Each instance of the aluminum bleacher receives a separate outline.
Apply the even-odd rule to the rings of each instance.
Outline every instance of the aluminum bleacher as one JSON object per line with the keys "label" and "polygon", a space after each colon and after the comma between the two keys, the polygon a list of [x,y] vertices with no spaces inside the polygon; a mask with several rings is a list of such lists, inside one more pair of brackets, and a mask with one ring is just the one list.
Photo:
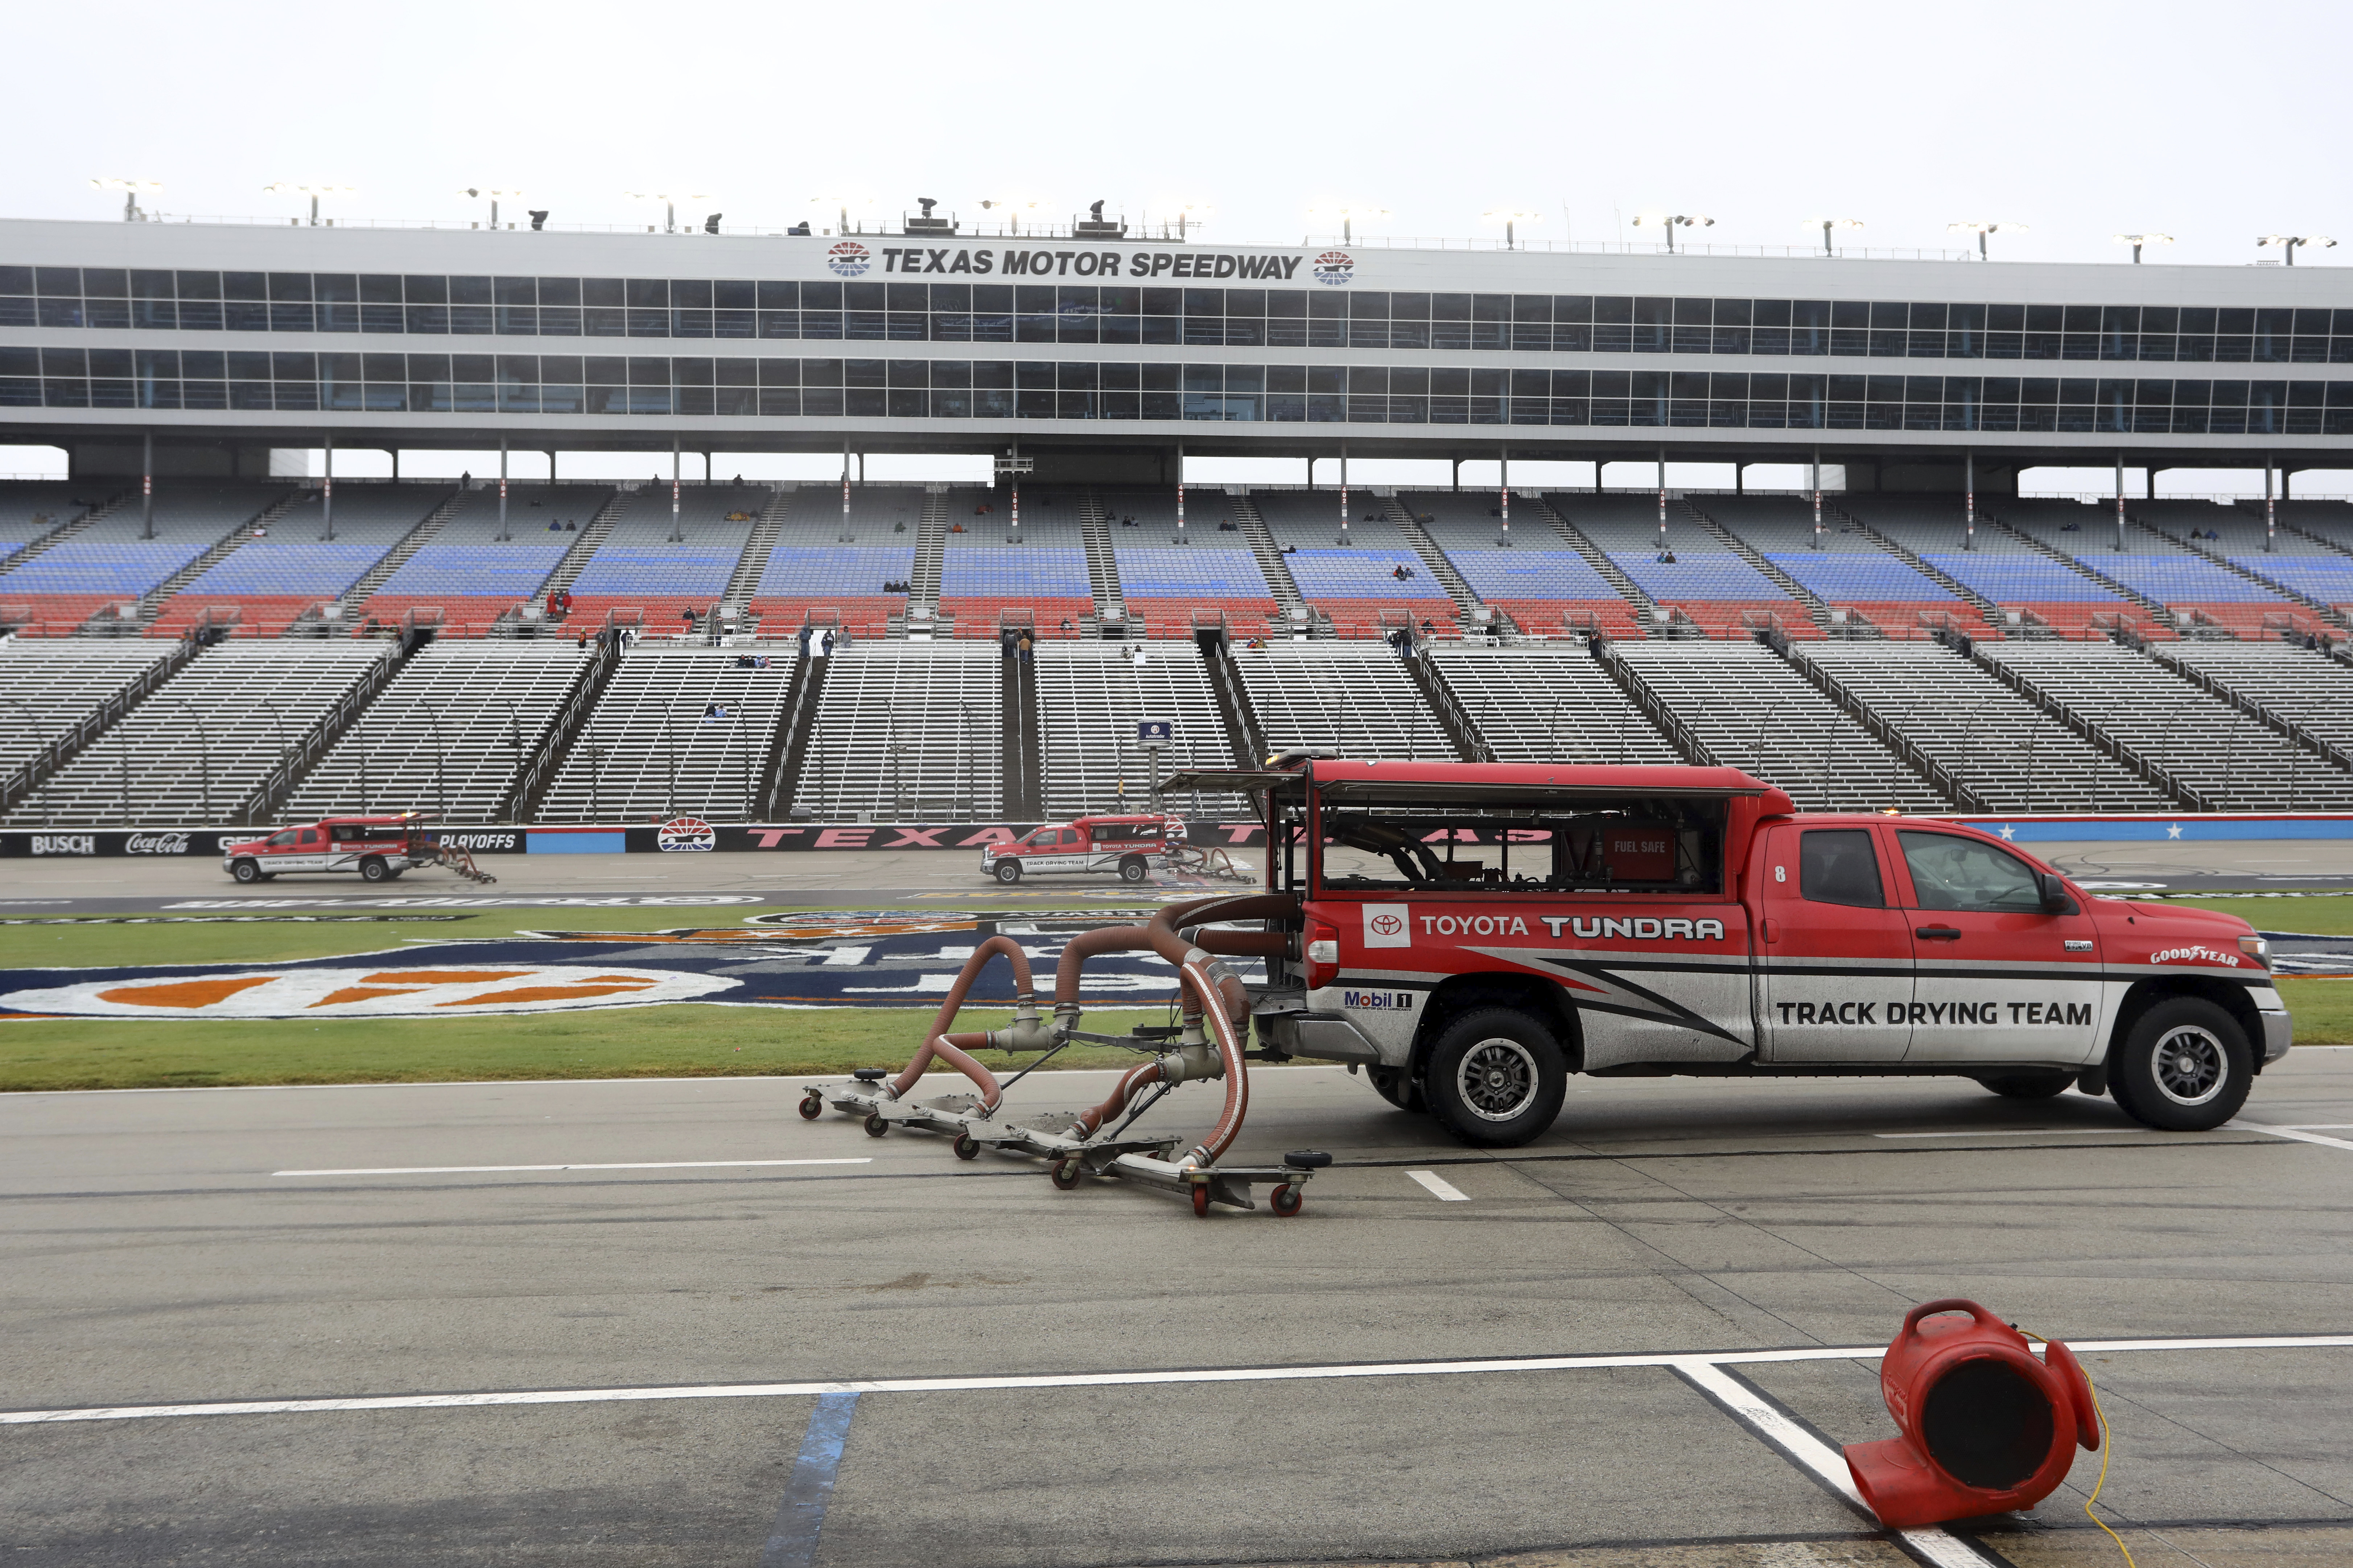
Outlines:
{"label": "aluminum bleacher", "polygon": [[1302,747],[1325,748],[1352,759],[1451,761],[1460,756],[1390,647],[1377,642],[1278,642],[1262,648],[1240,647],[1232,653],[1268,744],[1278,751]]}
{"label": "aluminum bleacher", "polygon": [[2168,797],[1968,658],[1936,642],[1830,642],[1807,647],[1801,652],[1948,774],[1989,811],[2162,811]]}
{"label": "aluminum bleacher", "polygon": [[[1054,817],[1149,809],[1151,782],[1179,768],[1228,766],[1233,756],[1198,650],[1188,639],[1118,644],[1055,642],[1038,647],[1035,665],[1046,813]],[[1137,746],[1137,722],[1144,720],[1167,720],[1174,725],[1171,743],[1155,757]],[[1226,812],[1242,804],[1238,797],[1207,796],[1183,803],[1188,811]]]}
{"label": "aluminum bleacher", "polygon": [[1949,805],[1893,751],[1770,649],[1757,642],[1655,640],[1611,644],[1611,649],[1719,763],[1742,768],[1787,790],[1801,809],[1937,811]]}
{"label": "aluminum bleacher", "polygon": [[1729,546],[1684,514],[1671,510],[1662,552],[1655,495],[1551,492],[1548,500],[1656,603],[1680,610],[1711,637],[1745,636],[1747,625],[1769,615],[1778,618],[1788,635],[1796,637],[1820,637],[1804,606]]}
{"label": "aluminum bleacher", "polygon": [[927,494],[920,487],[852,486],[850,511],[845,520],[839,484],[807,483],[787,489],[776,542],[749,605],[767,636],[790,635],[815,616],[837,617],[840,626],[862,639],[884,637],[891,617],[906,610],[905,590],[885,593],[884,584],[906,584],[912,579]]}
{"label": "aluminum bleacher", "polygon": [[1403,612],[1451,633],[1455,605],[1397,523],[1388,515],[1387,503],[1368,488],[1350,492],[1348,545],[1340,546],[1340,492],[1336,489],[1253,489],[1249,498],[1280,549],[1303,598],[1324,615],[1341,637],[1367,637],[1378,635],[1382,612]]}
{"label": "aluminum bleacher", "polygon": [[2353,670],[2325,655],[2281,641],[2198,641],[2166,649],[2168,656],[2348,754],[2353,754]]}
{"label": "aluminum bleacher", "polygon": [[[1161,542],[1167,535],[1157,532],[1145,535],[1113,533],[1113,555],[1130,622],[1140,621],[1156,632],[1180,636],[1189,626],[1191,612],[1198,608],[1221,610],[1233,626],[1254,626],[1274,613],[1278,605],[1253,553],[1234,536],[1212,532],[1180,549]],[[1135,543],[1141,536],[1155,543]]]}
{"label": "aluminum bleacher", "polygon": [[744,822],[756,809],[765,761],[781,713],[794,660],[713,648],[638,646],[625,655],[576,738],[536,815],[543,821],[649,821],[687,814],[711,821]]}
{"label": "aluminum bleacher", "polygon": [[1557,637],[1575,624],[1617,637],[1641,637],[1634,605],[1558,534],[1546,510],[1530,497],[1517,491],[1509,547],[1499,546],[1504,523],[1501,499],[1497,493],[1399,489],[1395,497],[1450,561],[1482,603],[1508,613],[1525,633]]}
{"label": "aluminum bleacher", "polygon": [[676,531],[683,537],[673,542],[670,484],[648,484],[634,493],[571,584],[573,620],[597,626],[613,608],[642,609],[648,626],[672,626],[689,607],[701,614],[720,599],[772,494],[767,488],[719,483],[680,486]]}
{"label": "aluminum bleacher", "polygon": [[379,585],[354,617],[394,623],[408,609],[430,605],[443,612],[443,636],[481,636],[513,605],[532,598],[614,494],[610,486],[577,484],[510,484],[507,510],[507,539],[500,539],[497,485],[478,480],[451,503],[450,513],[436,533]]}
{"label": "aluminum bleacher", "polygon": [[836,652],[829,662],[793,805],[828,821],[990,820],[1003,809],[1000,656],[994,646],[974,642],[860,642]]}
{"label": "aluminum bleacher", "polygon": [[101,711],[137,688],[169,657],[171,649],[150,643],[91,639],[31,639],[0,638],[0,781],[15,781],[21,769],[94,721]]}
{"label": "aluminum bleacher", "polygon": [[142,510],[135,504],[116,510],[0,576],[0,603],[30,607],[37,635],[67,635],[107,604],[137,599],[157,588],[237,528],[288,494],[286,487],[252,484],[204,485],[166,482],[156,486],[153,540],[144,539]]}
{"label": "aluminum bleacher", "polygon": [[1924,616],[1944,622],[1975,623],[1978,618],[1972,605],[1883,547],[1837,512],[1827,509],[1818,535],[1811,500],[1785,496],[1708,496],[1698,501],[1702,510],[1831,607],[1833,623],[1857,615],[1887,636],[1899,637],[1916,632]]}
{"label": "aluminum bleacher", "polygon": [[333,540],[326,539],[326,510],[319,490],[306,490],[273,521],[174,594],[147,629],[150,637],[180,636],[208,614],[230,609],[241,617],[237,629],[243,635],[278,636],[310,605],[340,598],[435,509],[445,493],[439,487],[345,484],[338,488],[332,510]]}
{"label": "aluminum bleacher", "polygon": [[544,743],[555,713],[590,664],[587,657],[569,644],[552,642],[503,643],[476,640],[432,643],[416,652],[302,782],[278,814],[281,821],[308,821],[327,814],[421,810],[455,824],[496,821],[520,772]]}
{"label": "aluminum bleacher", "polygon": [[1087,567],[1084,526],[1085,492],[1067,486],[1023,485],[1019,500],[1019,529],[1015,535],[1010,489],[951,489],[942,497],[947,523],[939,588],[939,608],[952,618],[958,637],[995,639],[1004,610],[1027,612],[1039,637],[1072,637],[1095,609]]}
{"label": "aluminum bleacher", "polygon": [[224,643],[200,653],[14,809],[5,819],[12,825],[223,825],[249,820],[267,776],[298,757],[306,737],[339,706],[352,700],[396,653],[390,645],[341,642],[243,640]]}
{"label": "aluminum bleacher", "polygon": [[1981,646],[1986,655],[2179,780],[2212,810],[2353,809],[2353,779],[2139,654],[2111,642],[2003,642]]}
{"label": "aluminum bleacher", "polygon": [[2008,508],[2012,502],[1981,502],[1978,527],[1969,531],[1962,497],[1849,492],[1839,497],[1836,504],[1919,556],[1926,563],[1995,604],[2003,613],[1998,624],[2006,636],[2031,630],[2039,620],[2062,636],[2084,636],[2094,616],[2137,613],[2131,604],[1991,523],[1992,508]]}
{"label": "aluminum bleacher", "polygon": [[1595,658],[1582,649],[1464,647],[1434,648],[1428,655],[1499,761],[1590,763],[1677,763],[1683,759]]}

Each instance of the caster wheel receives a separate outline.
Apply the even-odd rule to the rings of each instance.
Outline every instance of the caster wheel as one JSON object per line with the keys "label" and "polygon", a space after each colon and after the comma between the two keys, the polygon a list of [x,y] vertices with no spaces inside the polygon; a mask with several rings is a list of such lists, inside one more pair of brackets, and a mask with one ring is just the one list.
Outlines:
{"label": "caster wheel", "polygon": [[1303,1194],[1297,1186],[1286,1183],[1273,1188],[1270,1194],[1270,1205],[1274,1215],[1281,1217],[1291,1217],[1299,1214],[1303,1206]]}
{"label": "caster wheel", "polygon": [[980,1151],[980,1144],[970,1133],[959,1134],[953,1143],[953,1150],[958,1160],[970,1161],[976,1158]]}
{"label": "caster wheel", "polygon": [[1073,1190],[1079,1183],[1082,1171],[1081,1164],[1075,1160],[1062,1160],[1055,1163],[1050,1169],[1050,1180],[1059,1190],[1067,1191]]}
{"label": "caster wheel", "polygon": [[1194,1212],[1198,1217],[1206,1217],[1209,1212],[1210,1203],[1210,1194],[1206,1184],[1198,1184],[1192,1187],[1192,1205]]}
{"label": "caster wheel", "polygon": [[864,1130],[870,1136],[879,1138],[884,1136],[889,1130],[889,1122],[877,1112],[870,1114],[863,1123]]}
{"label": "caster wheel", "polygon": [[801,1100],[798,1106],[799,1114],[805,1120],[815,1121],[821,1115],[825,1104],[819,1096],[810,1095]]}

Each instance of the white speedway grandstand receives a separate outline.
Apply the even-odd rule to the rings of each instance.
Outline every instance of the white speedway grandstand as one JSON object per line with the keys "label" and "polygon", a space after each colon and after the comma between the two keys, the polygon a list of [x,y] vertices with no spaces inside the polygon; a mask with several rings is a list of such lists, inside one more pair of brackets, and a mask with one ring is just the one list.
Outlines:
{"label": "white speedway grandstand", "polygon": [[[0,431],[67,449],[69,479],[0,485],[0,819],[7,827],[189,826],[409,807],[460,822],[1036,820],[1142,804],[1167,771],[1303,746],[1364,757],[1733,763],[1781,783],[1804,805],[2010,813],[2353,809],[2353,504],[2290,498],[2298,469],[2346,467],[2353,436],[2353,294],[2342,268],[2229,268],[1178,244],[1139,237],[648,235],[0,222]],[[1730,492],[1351,487],[1350,457],[1731,463]],[[639,452],[647,481],[271,479],[273,448]],[[2021,499],[2022,468],[2111,464],[2137,470],[2262,468],[2276,480],[2268,501]],[[1179,487],[1187,457],[1336,458],[1325,486]],[[892,451],[997,457],[996,486],[862,483],[857,458]],[[730,453],[840,452],[840,484],[735,482]],[[1748,494],[1749,464],[1831,467],[1842,488]],[[1144,721],[1175,726],[1166,750],[1139,747]]]}

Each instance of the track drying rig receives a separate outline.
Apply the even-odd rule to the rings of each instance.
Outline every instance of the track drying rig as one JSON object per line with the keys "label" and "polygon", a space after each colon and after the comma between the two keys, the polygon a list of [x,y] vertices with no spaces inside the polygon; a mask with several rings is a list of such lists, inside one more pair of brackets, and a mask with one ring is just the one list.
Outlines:
{"label": "track drying rig", "polygon": [[[1047,1159],[1057,1188],[1071,1190],[1089,1175],[1123,1178],[1187,1195],[1200,1216],[1215,1203],[1250,1210],[1252,1184],[1272,1184],[1268,1205],[1279,1217],[1300,1213],[1309,1176],[1332,1162],[1325,1152],[1296,1150],[1276,1166],[1219,1165],[1244,1123],[1249,1096],[1245,1044],[1251,1002],[1245,985],[1219,955],[1277,958],[1291,955],[1302,911],[1295,896],[1261,893],[1196,900],[1166,907],[1146,922],[1088,930],[1069,942],[1056,967],[1051,1026],[1039,1018],[1029,954],[1008,936],[990,936],[966,960],[915,1057],[893,1078],[879,1068],[860,1068],[849,1084],[807,1085],[799,1112],[813,1121],[827,1106],[864,1120],[865,1131],[879,1138],[896,1126],[948,1134],[960,1159],[974,1159],[984,1147]],[[1110,1037],[1080,1030],[1082,964],[1094,953],[1150,950],[1176,966],[1180,985],[1180,1025]],[[1050,1112],[1015,1122],[1002,1114],[1005,1089],[1066,1046],[1080,1042],[1117,1046],[1150,1054],[1151,1059],[1125,1072],[1104,1102],[1082,1113]],[[1126,1135],[1145,1111],[1181,1083],[1221,1079],[1224,1106],[1213,1130],[1180,1156],[1181,1137]],[[1017,1012],[1009,1028],[948,1033],[980,973],[998,954],[1010,959],[1017,983]],[[978,1090],[917,1102],[904,1099],[935,1059],[957,1068]],[[1039,1061],[1004,1085],[969,1052],[979,1048],[1043,1052]],[[1206,929],[1214,922],[1264,921],[1264,931]]]}

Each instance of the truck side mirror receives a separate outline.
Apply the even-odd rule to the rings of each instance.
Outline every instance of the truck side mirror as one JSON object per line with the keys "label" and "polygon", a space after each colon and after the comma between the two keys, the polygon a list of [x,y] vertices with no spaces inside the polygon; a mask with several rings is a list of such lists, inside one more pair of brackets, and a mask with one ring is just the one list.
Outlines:
{"label": "truck side mirror", "polygon": [[2036,878],[2042,910],[2048,914],[2059,914],[2070,912],[2073,907],[2073,901],[2063,880],[2057,874],[2047,871],[2037,871]]}

